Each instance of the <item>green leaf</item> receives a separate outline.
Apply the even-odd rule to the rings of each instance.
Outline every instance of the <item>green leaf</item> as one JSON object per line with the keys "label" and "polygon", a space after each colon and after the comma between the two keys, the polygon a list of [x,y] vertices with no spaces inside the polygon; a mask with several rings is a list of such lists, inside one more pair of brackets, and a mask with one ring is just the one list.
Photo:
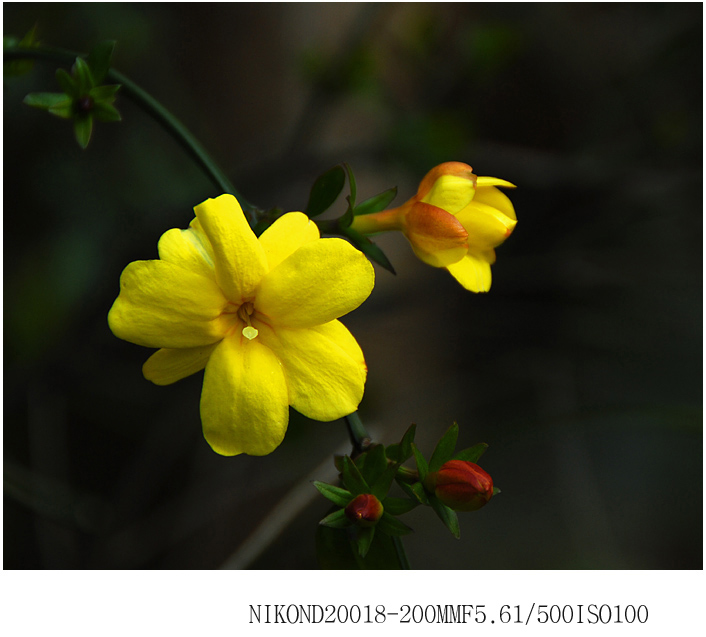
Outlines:
{"label": "green leaf", "polygon": [[82,57],[77,57],[73,67],[73,72],[76,79],[76,83],[79,96],[83,96],[89,93],[90,89],[95,86],[91,71],[86,61]]}
{"label": "green leaf", "polygon": [[112,122],[121,121],[121,115],[113,105],[105,102],[95,102],[91,110],[95,118],[103,122]]}
{"label": "green leaf", "polygon": [[350,227],[341,230],[352,242],[356,247],[373,261],[377,263],[392,273],[396,274],[394,268],[382,250],[368,238]]}
{"label": "green leaf", "polygon": [[405,433],[399,445],[398,462],[402,463],[408,460],[413,455],[412,446],[416,432],[416,424],[412,424]]}
{"label": "green leaf", "polygon": [[445,462],[451,459],[457,441],[459,430],[457,423],[454,423],[444,434],[437,444],[429,462],[429,472],[437,472]]}
{"label": "green leaf", "polygon": [[353,499],[353,495],[348,491],[339,487],[318,481],[314,481],[313,484],[319,491],[322,495],[334,503],[341,507],[345,507]]}
{"label": "green leaf", "polygon": [[342,570],[340,569],[353,570],[364,568],[358,555],[352,549],[349,535],[352,529],[337,529],[320,525],[316,529],[315,539],[317,563],[321,569]]}
{"label": "green leaf", "polygon": [[387,512],[384,512],[383,515],[378,522],[376,526],[380,531],[389,535],[398,536],[409,534],[414,531],[410,527]]}
{"label": "green leaf", "polygon": [[346,517],[344,509],[339,509],[324,517],[319,523],[320,525],[335,528],[345,528],[351,525],[353,523]]}
{"label": "green leaf", "polygon": [[347,209],[343,216],[338,220],[338,226],[341,231],[344,231],[350,227],[354,219],[353,209],[351,205],[351,198],[349,194],[346,198],[348,205]]}
{"label": "green leaf", "polygon": [[397,187],[393,187],[360,203],[354,208],[353,213],[356,216],[366,215],[382,211],[387,208],[397,195]]}
{"label": "green leaf", "polygon": [[58,105],[67,102],[70,106],[71,100],[63,93],[43,93],[31,93],[26,96],[23,101],[26,105],[37,108],[47,110]]}
{"label": "green leaf", "polygon": [[90,68],[95,84],[100,84],[105,78],[110,67],[112,55],[117,41],[107,40],[98,43],[90,52],[87,59],[87,63]]}
{"label": "green leaf", "polygon": [[355,207],[356,198],[357,194],[357,190],[356,181],[352,169],[348,163],[343,163],[348,176],[349,182],[350,193],[349,198],[349,203],[351,210]]}
{"label": "green leaf", "polygon": [[383,503],[384,512],[394,516],[401,515],[408,512],[417,507],[420,503],[418,500],[414,501],[406,498],[388,497],[383,500],[382,505]]}
{"label": "green leaf", "polygon": [[97,86],[91,89],[88,94],[91,97],[96,101],[114,101],[116,92],[122,87],[118,84],[116,85],[105,85]]}
{"label": "green leaf", "polygon": [[377,534],[364,559],[359,555],[356,542],[353,538],[353,528],[343,529],[336,529],[319,525],[316,530],[316,553],[319,566],[323,569],[372,570],[388,570],[409,569],[409,564],[400,539],[383,533]]}
{"label": "green leaf", "polygon": [[398,462],[398,459],[400,451],[400,446],[397,442],[389,445],[385,449],[385,453],[388,459],[394,462]]}
{"label": "green leaf", "polygon": [[371,485],[371,493],[381,500],[385,498],[397,474],[398,464],[388,464],[385,470]]}
{"label": "green leaf", "polygon": [[92,117],[88,115],[89,116],[77,117],[74,118],[74,131],[76,139],[79,145],[84,149],[86,148],[90,140],[92,131],[93,121]]}
{"label": "green leaf", "polygon": [[338,165],[332,168],[317,178],[311,189],[308,203],[304,212],[308,217],[312,218],[326,211],[336,200],[344,187],[345,181],[345,172],[342,166]]}
{"label": "green leaf", "polygon": [[49,108],[48,112],[54,115],[63,119],[71,119],[74,115],[73,101],[67,98],[64,94],[65,100],[54,105]]}
{"label": "green leaf", "polygon": [[377,444],[370,447],[367,451],[356,458],[355,463],[367,483],[371,489],[370,493],[374,493],[379,498],[372,489],[377,480],[383,475],[388,466],[388,464],[383,445]]}
{"label": "green leaf", "polygon": [[18,46],[24,48],[31,48],[37,46],[36,34],[37,30],[37,24],[35,24],[25,35],[19,43]]}
{"label": "green leaf", "polygon": [[460,538],[460,525],[459,525],[457,513],[442,503],[439,499],[434,496],[430,496],[428,501],[440,519],[453,535],[458,539]]}
{"label": "green leaf", "polygon": [[359,529],[357,540],[358,553],[360,557],[365,558],[371,546],[373,539],[375,536],[375,527],[368,527]]}
{"label": "green leaf", "polygon": [[429,503],[427,494],[423,486],[419,481],[411,484],[409,483],[398,481],[398,484],[403,491],[409,495],[412,500],[417,502],[420,504],[428,505]]}
{"label": "green leaf", "polygon": [[453,459],[476,463],[487,449],[488,445],[485,443],[479,443],[471,447],[463,450],[457,453],[453,456]]}
{"label": "green leaf", "polygon": [[[38,45],[36,38],[37,25],[35,24],[21,40],[14,36],[3,36],[3,49],[14,48],[34,48]],[[34,60],[30,59],[18,59],[3,63],[3,76],[17,76],[25,74],[31,71],[34,66]]]}
{"label": "green leaf", "polygon": [[342,479],[343,483],[354,496],[365,493],[370,493],[370,488],[357,467],[348,455],[343,457]]}
{"label": "green leaf", "polygon": [[72,98],[77,98],[80,96],[78,87],[77,80],[73,77],[65,70],[60,68],[56,70],[55,76],[58,83],[66,95]]}
{"label": "green leaf", "polygon": [[412,450],[416,462],[420,480],[423,483],[429,470],[428,464],[422,455],[419,451],[414,443],[411,443]]}

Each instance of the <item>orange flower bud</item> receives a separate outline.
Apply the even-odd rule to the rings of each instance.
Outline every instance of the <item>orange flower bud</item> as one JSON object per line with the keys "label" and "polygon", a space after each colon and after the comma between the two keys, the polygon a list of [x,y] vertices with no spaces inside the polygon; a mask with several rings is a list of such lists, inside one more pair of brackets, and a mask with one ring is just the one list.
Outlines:
{"label": "orange flower bud", "polygon": [[490,475],[475,463],[459,460],[450,460],[443,465],[435,475],[428,477],[429,484],[433,486],[435,495],[447,506],[457,511],[474,511],[479,509],[489,501],[493,494],[493,481]]}
{"label": "orange flower bud", "polygon": [[356,524],[363,527],[369,527],[375,525],[382,516],[383,512],[383,508],[382,504],[378,498],[371,494],[361,494],[354,498],[345,508],[345,514],[347,518]]}

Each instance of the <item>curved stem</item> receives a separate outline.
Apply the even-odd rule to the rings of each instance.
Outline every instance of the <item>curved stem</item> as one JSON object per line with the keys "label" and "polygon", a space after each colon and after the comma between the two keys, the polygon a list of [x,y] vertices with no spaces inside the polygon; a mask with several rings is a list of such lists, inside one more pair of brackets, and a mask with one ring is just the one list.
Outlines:
{"label": "curved stem", "polygon": [[357,411],[345,417],[346,422],[353,447],[354,454],[357,455],[363,452],[371,443],[371,438],[364,426]]}
{"label": "curved stem", "polygon": [[[122,85],[121,93],[128,97],[149,114],[179,143],[204,171],[211,181],[218,187],[221,192],[233,194],[238,200],[244,211],[248,213],[252,225],[256,219],[257,208],[244,199],[200,143],[180,121],[148,93],[123,74],[110,68],[105,79]],[[53,61],[63,64],[72,64],[76,57],[86,57],[82,54],[64,49],[46,47],[26,48],[12,47],[4,50],[4,61],[22,59],[33,59]]]}

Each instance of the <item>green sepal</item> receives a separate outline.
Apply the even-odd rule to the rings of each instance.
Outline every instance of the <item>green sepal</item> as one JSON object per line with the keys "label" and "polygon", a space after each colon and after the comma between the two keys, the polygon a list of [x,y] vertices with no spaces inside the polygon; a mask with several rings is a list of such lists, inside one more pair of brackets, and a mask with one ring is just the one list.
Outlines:
{"label": "green sepal", "polygon": [[392,273],[396,274],[395,270],[391,263],[382,250],[367,237],[350,227],[340,229],[342,233],[349,238],[355,247],[356,247],[373,261],[377,263]]}
{"label": "green sepal", "polygon": [[366,493],[370,493],[370,488],[356,465],[348,456],[344,456],[342,462],[342,480],[344,485],[354,496]]}
{"label": "green sepal", "polygon": [[[394,480],[397,473],[398,465],[396,464],[388,464],[385,470],[371,485],[371,493],[381,500],[385,498]],[[385,457],[383,452],[383,458]]]}
{"label": "green sepal", "polygon": [[356,216],[371,214],[382,211],[388,207],[390,203],[394,200],[397,194],[397,188],[396,186],[366,200],[354,207],[353,214]]}
{"label": "green sepal", "polygon": [[493,496],[497,495],[497,494],[501,493],[501,490],[499,488],[495,487],[493,489]]}
{"label": "green sepal", "polygon": [[398,481],[398,484],[403,491],[409,495],[412,500],[424,505],[428,505],[429,502],[427,494],[423,486],[419,481],[411,484],[406,482]]}
{"label": "green sepal", "polygon": [[428,464],[414,443],[411,443],[412,450],[414,455],[418,470],[419,474],[419,479],[422,483],[426,478],[429,468]]}
{"label": "green sepal", "polygon": [[420,502],[406,498],[388,497],[382,501],[384,512],[394,516],[401,515],[410,511],[419,506]]}
{"label": "green sepal", "polygon": [[112,104],[105,102],[94,102],[91,112],[96,119],[103,122],[116,122],[122,120],[120,113],[117,110]]}
{"label": "green sepal", "polygon": [[413,529],[404,523],[385,511],[380,519],[377,523],[376,526],[380,531],[388,535],[397,536],[405,535],[413,532]]}
{"label": "green sepal", "polygon": [[345,528],[351,525],[353,523],[346,517],[344,509],[338,509],[325,517],[319,521],[319,525],[326,526],[332,528]]}
{"label": "green sepal", "polygon": [[79,145],[84,149],[86,148],[90,140],[92,131],[93,119],[89,114],[88,116],[74,117],[74,131],[76,139]]}
{"label": "green sepal", "polygon": [[358,529],[357,541],[356,539],[357,544],[358,554],[364,559],[368,553],[374,537],[375,537],[375,526],[371,527]]}
{"label": "green sepal", "polygon": [[445,433],[436,445],[429,462],[429,472],[437,472],[445,462],[451,459],[457,442],[459,430],[458,424],[454,423]]}
{"label": "green sepal", "polygon": [[337,165],[318,177],[314,183],[311,189],[308,202],[304,213],[311,218],[317,216],[327,210],[333,204],[340,194],[345,184],[345,171],[342,166]]}
{"label": "green sepal", "polygon": [[87,58],[87,63],[92,73],[94,84],[100,84],[105,78],[111,65],[111,60],[116,43],[116,41],[111,40],[107,40],[98,43],[90,52]]}
{"label": "green sepal", "polygon": [[479,443],[471,447],[463,450],[457,453],[453,456],[453,459],[476,463],[487,449],[488,445],[485,443]]}
{"label": "green sepal", "polygon": [[111,102],[115,100],[115,95],[121,87],[120,83],[115,85],[106,85],[96,86],[89,91],[88,95],[96,101],[107,101]]}
{"label": "green sepal", "polygon": [[73,72],[76,79],[77,89],[80,97],[89,93],[90,89],[94,87],[95,83],[93,79],[92,74],[87,62],[82,57],[77,57],[73,67]]}
{"label": "green sepal", "polygon": [[354,496],[348,491],[339,487],[318,481],[314,481],[313,484],[324,497],[341,507],[347,506]]}
{"label": "green sepal", "polygon": [[68,97],[75,99],[80,96],[78,86],[76,79],[69,74],[65,69],[59,68],[54,75],[61,88]]}
{"label": "green sepal", "polygon": [[434,496],[429,496],[429,502],[437,515],[457,540],[460,538],[460,527],[457,514],[456,512],[442,503],[439,499]]}
{"label": "green sepal", "polygon": [[26,105],[36,108],[47,110],[54,108],[65,103],[71,106],[71,101],[65,93],[40,93],[31,93],[26,96],[23,101]]}

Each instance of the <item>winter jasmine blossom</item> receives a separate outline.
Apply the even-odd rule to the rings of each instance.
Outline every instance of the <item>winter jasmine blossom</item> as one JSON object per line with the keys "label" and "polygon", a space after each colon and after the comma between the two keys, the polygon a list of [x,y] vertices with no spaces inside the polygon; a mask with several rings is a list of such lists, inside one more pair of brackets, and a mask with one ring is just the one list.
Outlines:
{"label": "winter jasmine blossom", "polygon": [[266,455],[282,442],[288,425],[288,406],[313,419],[329,422],[354,412],[362,398],[367,371],[360,347],[338,318],[356,308],[369,296],[374,284],[374,270],[365,256],[342,239],[321,239],[316,225],[300,212],[284,214],[258,238],[251,230],[236,199],[231,195],[222,195],[195,206],[196,216],[187,230],[171,229],[159,239],[157,260],[137,261],[127,265],[121,276],[120,293],[108,316],[109,325],[115,336],[139,345],[160,348],[143,364],[144,377],[159,385],[168,385],[205,368],[200,408],[204,437],[217,453],[229,456],[239,454]]}

